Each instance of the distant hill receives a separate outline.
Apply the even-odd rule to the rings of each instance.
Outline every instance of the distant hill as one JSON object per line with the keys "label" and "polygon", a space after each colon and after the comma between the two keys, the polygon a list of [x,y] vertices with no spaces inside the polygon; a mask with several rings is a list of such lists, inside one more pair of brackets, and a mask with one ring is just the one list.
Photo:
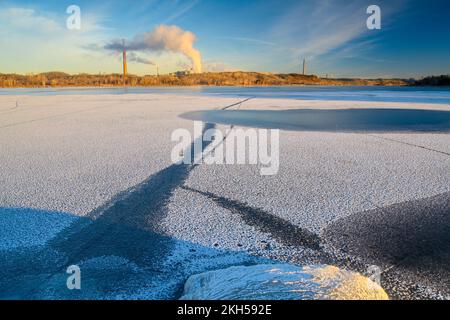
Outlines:
{"label": "distant hill", "polygon": [[[401,86],[415,84],[420,85],[424,85],[427,78],[420,81],[399,79],[337,79],[321,78],[315,75],[287,74],[257,73],[259,72],[218,72],[216,73],[209,72],[198,74],[165,75],[155,76],[150,75],[144,76],[128,75],[126,81],[126,86],[298,86],[313,85],[336,86]],[[6,88],[17,87],[102,87],[120,86],[123,85],[123,79],[121,74],[103,74],[99,75],[89,74],[80,74],[72,75],[61,72],[47,72],[47,73],[23,75],[15,74],[0,74],[0,87]],[[436,85],[433,83],[448,83],[448,75],[446,80],[429,80],[430,85]]]}

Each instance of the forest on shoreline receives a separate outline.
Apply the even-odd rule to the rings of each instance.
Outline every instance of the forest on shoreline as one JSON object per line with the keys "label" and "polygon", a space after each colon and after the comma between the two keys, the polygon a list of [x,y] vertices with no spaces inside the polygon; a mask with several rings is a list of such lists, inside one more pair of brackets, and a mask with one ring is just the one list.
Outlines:
{"label": "forest on shoreline", "polygon": [[124,84],[123,74],[77,74],[73,75],[61,72],[49,72],[45,73],[21,75],[17,74],[0,74],[0,88],[39,87],[113,87],[126,85],[131,87],[170,86],[297,86],[315,85],[328,86],[404,86],[408,85],[429,86],[450,86],[450,75],[434,76],[418,80],[412,79],[368,79],[346,78],[323,78],[313,75],[260,73],[256,72],[220,72],[214,73],[210,72],[197,74],[173,74],[156,76],[152,75],[139,76],[128,74]]}

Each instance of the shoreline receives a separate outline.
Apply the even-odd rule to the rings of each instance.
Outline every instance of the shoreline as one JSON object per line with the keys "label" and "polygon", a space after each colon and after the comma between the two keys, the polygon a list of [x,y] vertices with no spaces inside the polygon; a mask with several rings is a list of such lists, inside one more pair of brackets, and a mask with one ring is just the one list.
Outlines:
{"label": "shoreline", "polygon": [[441,86],[435,85],[418,85],[410,84],[398,85],[390,85],[368,84],[361,85],[353,84],[292,84],[288,85],[284,84],[282,85],[164,85],[146,86],[142,85],[130,86],[129,85],[125,86],[119,85],[113,86],[82,86],[78,85],[72,86],[26,86],[8,87],[0,86],[0,90],[17,89],[126,89],[135,88],[146,89],[144,88],[153,89],[183,88],[187,89],[194,88],[322,88],[345,88],[347,87],[362,88],[366,87],[371,88],[396,88],[394,87],[403,88],[416,88],[420,89],[427,88],[435,88],[450,89],[450,85]]}
{"label": "shoreline", "polygon": [[101,88],[110,89],[114,89],[141,88],[197,88],[216,88],[262,88],[271,87],[275,88],[292,87],[310,88],[319,87],[397,87],[420,88],[450,88],[450,86],[432,86],[404,85],[378,85],[372,84],[360,85],[344,84],[340,85],[334,84],[324,84],[320,85],[314,84],[292,84],[288,85],[282,84],[284,85],[175,85],[159,86],[161,85],[153,86],[123,86],[119,85],[115,86],[49,86],[29,86],[7,87],[0,87],[0,89],[103,89]]}
{"label": "shoreline", "polygon": [[62,72],[49,72],[37,74],[6,74],[0,73],[0,88],[33,88],[56,87],[143,87],[207,87],[211,86],[232,87],[277,87],[290,86],[294,87],[315,86],[409,86],[450,86],[450,75],[432,76],[420,79],[386,78],[341,78],[337,77],[331,78],[323,78],[316,75],[310,75],[294,73],[281,74],[235,71],[237,72],[223,72],[189,73],[181,75],[175,74],[137,76],[132,74],[121,74],[117,73],[109,74],[70,74]]}

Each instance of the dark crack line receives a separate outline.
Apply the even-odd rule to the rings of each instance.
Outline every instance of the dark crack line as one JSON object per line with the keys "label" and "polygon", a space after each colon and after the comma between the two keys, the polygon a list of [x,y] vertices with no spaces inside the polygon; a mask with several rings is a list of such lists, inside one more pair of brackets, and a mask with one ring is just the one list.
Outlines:
{"label": "dark crack line", "polygon": [[191,191],[206,197],[213,201],[221,207],[228,210],[233,213],[239,215],[247,225],[252,226],[263,232],[268,233],[277,240],[286,245],[305,247],[317,251],[321,251],[321,240],[317,235],[310,231],[294,225],[288,221],[265,211],[259,208],[252,207],[244,203],[219,196],[209,192],[200,191],[183,185],[181,188],[187,191]]}
{"label": "dark crack line", "polygon": [[4,110],[0,111],[0,114],[6,114],[11,112],[14,111],[19,108],[19,105],[17,100],[16,103],[14,107]]}
{"label": "dark crack line", "polygon": [[450,153],[449,153],[431,148],[415,144],[402,141],[390,138],[383,137],[371,134],[368,134],[368,136],[374,137],[380,139],[398,143],[406,145],[415,147],[442,154],[449,156],[450,156]]}
{"label": "dark crack line", "polygon": [[8,128],[17,126],[25,124],[35,123],[36,122],[48,120],[55,119],[71,115],[87,112],[101,109],[110,108],[113,106],[119,105],[123,102],[119,103],[105,106],[100,106],[86,109],[69,112],[45,117],[39,118],[8,124],[1,126],[0,125],[0,129]]}
{"label": "dark crack line", "polygon": [[235,106],[239,106],[243,104],[242,103],[246,102],[252,99],[254,99],[254,97],[249,97],[249,98],[242,100],[238,102],[222,108],[219,109],[222,110],[226,110]]}

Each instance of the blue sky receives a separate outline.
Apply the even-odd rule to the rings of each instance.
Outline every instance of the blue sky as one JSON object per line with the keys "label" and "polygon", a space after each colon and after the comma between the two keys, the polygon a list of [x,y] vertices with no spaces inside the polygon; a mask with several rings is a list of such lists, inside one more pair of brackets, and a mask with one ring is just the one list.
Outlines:
{"label": "blue sky", "polygon": [[[121,71],[120,53],[102,49],[106,44],[123,37],[128,41],[153,30],[159,25],[175,25],[184,30],[192,32],[196,38],[194,46],[201,53],[204,71],[218,71],[241,70],[268,72],[299,72],[302,58],[307,57],[309,73],[339,77],[418,77],[426,75],[450,73],[450,2],[446,0],[394,0],[384,1],[374,0],[344,1],[334,0],[200,0],[82,1],[78,0],[0,1],[0,73],[23,73],[51,71],[106,73]],[[169,72],[185,68],[192,62],[180,52],[159,50],[155,51],[147,50],[135,53],[141,58],[153,62],[159,66],[161,72]],[[371,3],[381,7],[382,21],[382,30],[368,30],[366,26],[366,9]],[[66,8],[73,3],[81,8],[81,30],[67,30],[66,25]],[[136,74],[154,74],[156,70],[155,66],[130,61],[129,71]]]}

